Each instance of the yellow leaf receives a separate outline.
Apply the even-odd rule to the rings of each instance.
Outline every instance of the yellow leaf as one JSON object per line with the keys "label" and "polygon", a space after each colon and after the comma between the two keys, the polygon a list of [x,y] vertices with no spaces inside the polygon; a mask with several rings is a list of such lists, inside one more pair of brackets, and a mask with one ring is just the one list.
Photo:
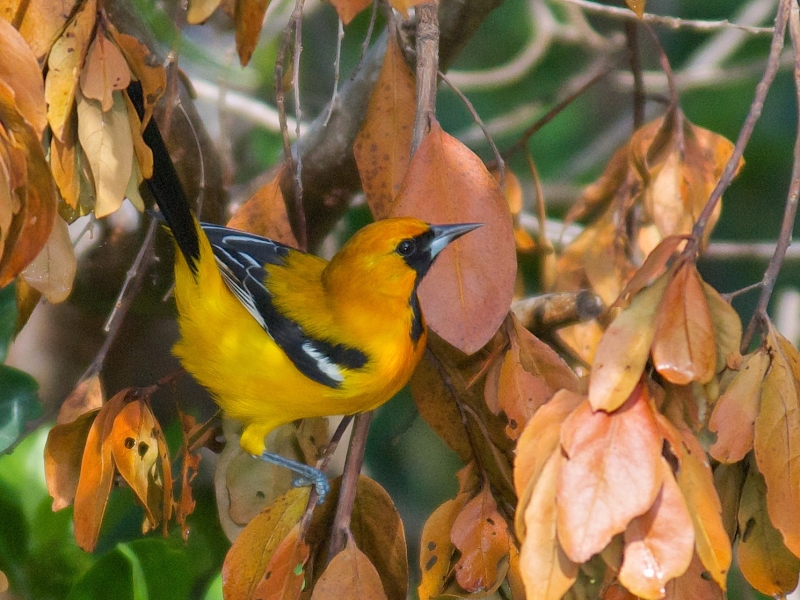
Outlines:
{"label": "yellow leaf", "polygon": [[45,245],[33,261],[20,273],[28,285],[42,293],[52,303],[64,302],[71,292],[76,271],[77,263],[70,237],[67,224],[58,214],[49,238]]}

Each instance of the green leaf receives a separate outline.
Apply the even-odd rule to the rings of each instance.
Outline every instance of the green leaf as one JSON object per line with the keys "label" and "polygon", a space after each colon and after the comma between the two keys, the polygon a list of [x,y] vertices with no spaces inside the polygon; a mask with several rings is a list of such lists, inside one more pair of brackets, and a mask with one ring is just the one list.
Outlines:
{"label": "green leaf", "polygon": [[222,589],[222,580],[221,573],[218,573],[211,581],[206,590],[201,600],[223,600]]}
{"label": "green leaf", "polygon": [[13,283],[1,289],[0,290],[0,363],[4,362],[7,354],[8,348],[12,340],[16,326],[17,316],[16,294],[15,291],[16,286]]}
{"label": "green leaf", "polygon": [[[129,549],[125,552],[120,550],[120,545],[103,556],[93,565],[75,585],[67,596],[67,600],[97,600],[101,598],[105,600],[138,600],[147,597],[145,589],[144,596],[134,594],[135,577]],[[139,572],[142,568],[137,564]],[[139,584],[143,585],[140,579]]]}
{"label": "green leaf", "polygon": [[0,455],[19,439],[25,432],[27,423],[41,415],[42,410],[38,397],[38,384],[31,376],[17,369],[0,364]]}

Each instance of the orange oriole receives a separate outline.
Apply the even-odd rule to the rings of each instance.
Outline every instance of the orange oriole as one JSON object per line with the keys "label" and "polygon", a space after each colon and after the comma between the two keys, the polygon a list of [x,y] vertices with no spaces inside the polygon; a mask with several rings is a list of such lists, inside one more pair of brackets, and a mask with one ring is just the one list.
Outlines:
{"label": "orange oriole", "polygon": [[[189,373],[209,391],[223,410],[244,425],[240,443],[245,451],[264,460],[289,467],[316,486],[322,500],[329,486],[326,477],[315,469],[265,451],[265,436],[278,426],[306,417],[357,413],[372,410],[386,402],[406,384],[424,351],[427,332],[416,289],[439,253],[451,242],[481,224],[430,225],[415,218],[386,219],[361,228],[329,262],[260,236],[198,222],[191,213],[171,164],[157,159],[153,179],[149,183],[176,241],[175,290],[181,338],[173,350]],[[156,155],[168,156],[156,128],[144,137]]]}

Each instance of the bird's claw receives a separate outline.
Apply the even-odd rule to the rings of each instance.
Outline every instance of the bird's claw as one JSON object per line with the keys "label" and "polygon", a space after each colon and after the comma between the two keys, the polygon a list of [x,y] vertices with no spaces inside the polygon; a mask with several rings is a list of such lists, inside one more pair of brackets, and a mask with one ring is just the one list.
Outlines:
{"label": "bird's claw", "polygon": [[327,478],[324,474],[320,473],[318,477],[311,478],[304,476],[299,477],[292,482],[292,487],[297,487],[314,486],[318,496],[317,504],[319,505],[323,504],[326,497],[330,490],[330,484]]}

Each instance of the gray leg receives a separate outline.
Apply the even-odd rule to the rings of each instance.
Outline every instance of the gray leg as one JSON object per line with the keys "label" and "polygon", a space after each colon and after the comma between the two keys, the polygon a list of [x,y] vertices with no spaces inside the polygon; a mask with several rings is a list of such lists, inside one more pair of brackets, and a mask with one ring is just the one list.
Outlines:
{"label": "gray leg", "polygon": [[315,487],[319,498],[317,504],[322,504],[330,489],[330,485],[325,474],[313,467],[287,458],[277,454],[265,451],[259,456],[253,454],[254,458],[258,458],[266,462],[288,469],[301,476],[292,483],[296,487],[312,485]]}

